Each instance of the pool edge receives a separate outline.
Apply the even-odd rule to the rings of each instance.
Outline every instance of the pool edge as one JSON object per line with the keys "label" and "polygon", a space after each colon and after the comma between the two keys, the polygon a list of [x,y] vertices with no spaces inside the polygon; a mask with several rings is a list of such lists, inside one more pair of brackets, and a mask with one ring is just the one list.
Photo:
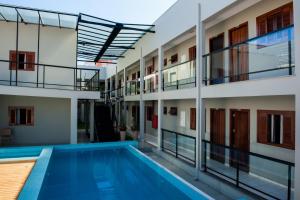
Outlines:
{"label": "pool edge", "polygon": [[[179,176],[151,158],[133,146],[129,145],[128,150],[136,156],[147,165],[152,169],[162,176],[173,185],[177,188],[182,191],[189,197],[192,199],[199,199],[197,195],[200,195],[208,200],[214,200],[212,197],[200,190],[196,187]],[[183,186],[184,188],[181,187]]]}

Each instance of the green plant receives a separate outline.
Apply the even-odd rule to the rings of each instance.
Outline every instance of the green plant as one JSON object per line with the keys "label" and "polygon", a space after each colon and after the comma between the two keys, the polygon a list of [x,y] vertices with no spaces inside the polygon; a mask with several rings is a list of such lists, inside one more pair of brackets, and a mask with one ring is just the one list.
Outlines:
{"label": "green plant", "polygon": [[129,141],[132,141],[133,139],[133,137],[132,136],[127,134],[125,139]]}

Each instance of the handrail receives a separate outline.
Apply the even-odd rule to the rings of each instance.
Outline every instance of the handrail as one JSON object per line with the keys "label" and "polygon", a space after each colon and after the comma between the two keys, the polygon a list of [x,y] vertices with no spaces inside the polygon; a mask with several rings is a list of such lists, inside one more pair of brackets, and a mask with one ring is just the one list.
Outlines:
{"label": "handrail", "polygon": [[210,144],[221,147],[232,150],[241,152],[248,155],[254,156],[265,159],[276,162],[287,165],[290,165],[294,167],[295,165],[296,164],[286,161],[271,157],[263,155],[257,153],[249,152],[251,151],[246,151],[232,147],[220,144],[216,144],[211,142],[207,140],[202,140],[202,142]]}
{"label": "handrail", "polygon": [[[191,163],[194,165],[192,166],[196,166],[196,138],[192,136],[183,134],[178,132],[165,129],[160,129],[162,130],[162,134],[161,147],[163,151],[166,150],[168,150],[165,152],[171,152],[176,155],[175,156],[175,157],[181,159],[186,162],[188,161],[189,165]],[[179,153],[181,152],[178,149],[178,148],[180,145],[178,143],[178,136],[179,136],[191,139],[193,140],[193,146],[194,144],[193,153],[193,158],[191,158],[185,155]],[[175,134],[175,151],[171,149],[167,148],[164,145],[165,139],[165,132]]]}
{"label": "handrail", "polygon": [[295,68],[295,64],[291,65],[291,67],[287,66],[289,67],[284,67],[268,69],[264,70],[254,71],[246,73],[235,74],[233,75],[224,76],[216,78],[212,78],[208,79],[209,78],[204,78],[203,81],[205,82],[217,79],[224,79],[236,77],[245,75],[249,75],[262,73],[267,72],[275,71],[288,69]]}
{"label": "handrail", "polygon": [[213,51],[203,55],[202,57],[206,57],[212,54],[213,54],[227,50],[228,50],[241,45],[246,44],[254,40],[256,40],[267,36],[281,31],[287,30],[293,27],[294,27],[294,25],[290,25],[290,26],[285,27],[268,33],[263,35],[254,37],[247,40],[243,42],[238,43],[230,46],[228,46],[224,48]]}
{"label": "handrail", "polygon": [[[56,65],[46,64],[40,63],[36,63],[22,62],[22,64],[28,64],[38,66],[42,66],[51,67],[58,68],[73,69],[82,70],[97,71],[101,71],[98,69],[82,68],[80,67],[81,68],[72,67],[64,66]],[[7,60],[0,59],[0,62],[15,63],[17,63],[17,61]]]}
{"label": "handrail", "polygon": [[[97,91],[101,88],[99,87],[100,81],[100,69],[80,68],[72,67],[55,65],[39,63],[26,62],[22,62],[10,60],[0,59],[0,63],[1,62],[9,64],[15,63],[16,67],[12,69],[10,66],[8,70],[10,71],[9,77],[5,80],[1,80],[1,82],[8,82],[10,86],[23,86],[18,84],[33,84],[36,86],[30,85],[25,87],[47,88],[44,86],[57,86],[56,88],[52,87],[52,89],[76,90],[93,91]],[[46,83],[47,75],[46,70],[50,68],[55,68],[69,70],[68,72],[70,76],[75,81],[71,84],[62,84],[62,82],[66,80],[60,79],[56,79],[54,76],[53,80],[49,78],[50,83]],[[18,75],[19,71],[23,71],[18,68],[18,63],[21,63],[25,65],[30,65],[34,66],[34,69],[27,72],[34,72],[29,74],[27,78],[33,79],[28,81],[22,80]],[[94,73],[92,78],[82,80],[81,73],[83,71],[90,71]],[[78,77],[78,72],[80,72],[80,77]],[[11,74],[15,71],[15,75]],[[34,74],[36,74],[36,78],[34,78]],[[66,87],[64,88],[58,88],[60,87]],[[23,70],[28,71],[26,69]],[[41,74],[40,76],[39,78],[39,74]]]}
{"label": "handrail", "polygon": [[168,70],[168,69],[179,66],[185,64],[195,61],[197,61],[195,59],[193,60],[189,60],[181,63],[177,63],[173,65],[168,65],[170,66],[165,67],[162,69],[160,70],[163,71]]}
{"label": "handrail", "polygon": [[[251,192],[255,191],[266,196],[270,197],[274,199],[281,199],[273,194],[263,190],[261,187],[257,188],[250,184],[250,185],[242,179],[240,179],[240,173],[241,169],[240,169],[243,163],[238,159],[231,159],[235,161],[236,163],[236,172],[234,177],[232,177],[225,173],[223,173],[213,167],[213,165],[207,165],[207,144],[211,145],[211,147],[213,146],[220,147],[226,149],[229,149],[230,152],[234,151],[236,156],[239,156],[244,154],[248,156],[253,156],[270,161],[285,165],[288,167],[287,170],[287,186],[286,184],[287,190],[287,199],[289,200],[291,199],[292,185],[292,169],[295,165],[296,164],[290,162],[271,157],[255,153],[248,151],[246,151],[229,146],[218,144],[213,143],[207,140],[202,140],[204,148],[204,171],[210,173],[211,171],[213,175],[216,175],[220,178],[225,176],[224,180],[234,184],[238,187],[242,187],[242,188],[247,190],[247,189]],[[228,180],[230,179],[231,181]]]}

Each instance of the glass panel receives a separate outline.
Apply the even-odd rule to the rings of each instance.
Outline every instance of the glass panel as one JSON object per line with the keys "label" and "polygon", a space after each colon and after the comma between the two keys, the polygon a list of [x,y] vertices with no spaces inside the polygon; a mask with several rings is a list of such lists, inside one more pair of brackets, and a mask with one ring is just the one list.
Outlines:
{"label": "glass panel", "polygon": [[60,22],[62,27],[72,28],[76,28],[77,22],[77,18],[76,16],[64,15],[60,14]]}
{"label": "glass panel", "polygon": [[163,89],[166,90],[173,90],[177,89],[195,87],[196,77],[196,63],[193,59],[193,61],[189,61],[184,63],[179,64],[163,70],[163,80],[164,78]]}
{"label": "glass panel", "polygon": [[164,150],[170,151],[170,153],[174,153],[175,155],[176,149],[176,134],[168,131],[165,131],[164,129],[163,134],[163,146]]}
{"label": "glass panel", "polygon": [[212,144],[209,142],[204,142],[202,147],[204,150],[203,162],[208,172],[212,173],[226,180],[239,185],[239,186],[252,192],[255,192],[269,199],[270,197],[278,199],[286,199],[288,194],[289,176],[289,166],[291,171],[291,196],[293,196],[294,186],[294,168],[291,163],[280,160],[278,160],[261,155],[242,151],[228,147]]}
{"label": "glass panel", "polygon": [[40,13],[42,20],[42,21],[44,25],[59,26],[58,14],[52,13],[40,12]]}
{"label": "glass panel", "polygon": [[204,66],[206,66],[203,75],[203,82],[209,85],[218,84],[222,83],[256,79],[291,75],[294,74],[294,66],[295,68],[294,59],[294,27],[291,27],[260,37],[252,39],[245,43],[208,54],[209,55],[204,56]]}
{"label": "glass panel", "polygon": [[181,135],[178,135],[178,155],[184,159],[188,161],[195,161],[196,155],[196,151],[195,153],[196,147],[195,138],[192,138]]}
{"label": "glass panel", "polygon": [[15,9],[13,8],[4,7],[0,7],[0,11],[5,18],[10,21],[16,21],[17,19],[17,13]]}
{"label": "glass panel", "polygon": [[39,22],[39,16],[37,11],[33,11],[29,10],[18,9],[18,10],[20,14],[24,20],[25,22],[30,23],[38,24]]}

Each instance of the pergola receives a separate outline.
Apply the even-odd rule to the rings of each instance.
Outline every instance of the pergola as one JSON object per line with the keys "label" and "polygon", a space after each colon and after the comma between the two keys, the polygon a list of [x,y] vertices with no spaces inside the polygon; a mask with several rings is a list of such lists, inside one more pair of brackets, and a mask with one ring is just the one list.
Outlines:
{"label": "pergola", "polygon": [[[5,4],[0,4],[0,21],[11,22],[17,22],[17,33],[19,23],[38,25],[39,34],[37,39],[39,44],[40,32],[40,28],[45,26],[62,28],[73,29],[77,31],[77,61],[101,63],[114,63],[118,58],[122,58],[125,52],[130,49],[134,49],[134,44],[146,33],[154,33],[154,25],[119,23],[82,13],[76,14],[54,11],[9,5]],[[16,52],[18,50],[18,36],[17,38]]]}

